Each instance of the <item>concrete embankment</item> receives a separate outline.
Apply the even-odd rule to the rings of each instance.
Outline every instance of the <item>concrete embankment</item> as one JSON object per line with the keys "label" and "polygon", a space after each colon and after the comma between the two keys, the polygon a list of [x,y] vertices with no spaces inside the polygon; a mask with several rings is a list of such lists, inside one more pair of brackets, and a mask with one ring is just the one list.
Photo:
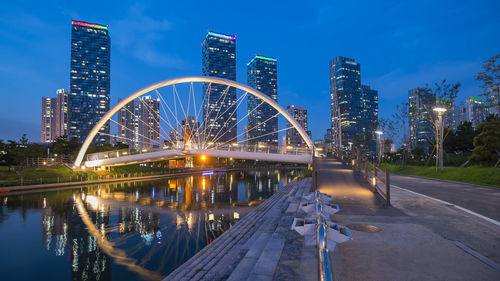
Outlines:
{"label": "concrete embankment", "polygon": [[313,247],[305,247],[303,237],[289,229],[298,208],[303,193],[310,191],[311,185],[311,178],[290,183],[276,193],[227,231],[166,277],[163,281],[172,280],[269,280],[276,279],[289,280],[296,279],[317,280],[317,261]]}

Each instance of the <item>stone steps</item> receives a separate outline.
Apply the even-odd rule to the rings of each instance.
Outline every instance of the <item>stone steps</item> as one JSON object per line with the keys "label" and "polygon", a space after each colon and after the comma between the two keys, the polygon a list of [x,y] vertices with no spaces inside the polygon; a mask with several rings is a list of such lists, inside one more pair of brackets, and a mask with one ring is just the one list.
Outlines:
{"label": "stone steps", "polygon": [[247,242],[256,240],[259,238],[254,236],[257,231],[261,236],[264,232],[270,232],[274,231],[276,220],[270,220],[266,217],[272,211],[276,217],[277,203],[285,201],[283,197],[296,193],[300,184],[297,182],[292,182],[286,186],[269,198],[252,212],[244,217],[230,229],[223,234],[170,274],[163,280],[211,280],[227,271],[227,277],[233,271],[235,264],[241,260],[241,251],[249,251],[254,245]]}

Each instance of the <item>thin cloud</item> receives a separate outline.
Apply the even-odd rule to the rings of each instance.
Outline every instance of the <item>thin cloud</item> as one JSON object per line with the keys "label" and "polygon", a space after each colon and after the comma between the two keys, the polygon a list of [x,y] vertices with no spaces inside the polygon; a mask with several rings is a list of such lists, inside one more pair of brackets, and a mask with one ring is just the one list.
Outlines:
{"label": "thin cloud", "polygon": [[188,63],[176,55],[168,53],[168,50],[159,51],[157,47],[160,43],[166,39],[169,32],[171,32],[174,26],[173,22],[166,19],[155,19],[146,15],[142,6],[135,5],[129,8],[127,16],[114,22],[110,23],[110,28],[113,39],[113,43],[117,45],[120,51],[130,54],[136,58],[146,63],[153,65],[169,67],[176,69],[184,69]]}

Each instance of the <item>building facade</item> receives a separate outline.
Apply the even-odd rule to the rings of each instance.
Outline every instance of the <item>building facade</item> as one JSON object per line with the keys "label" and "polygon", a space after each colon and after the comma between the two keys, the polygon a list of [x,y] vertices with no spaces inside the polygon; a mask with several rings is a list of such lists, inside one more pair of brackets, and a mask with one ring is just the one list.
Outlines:
{"label": "building facade", "polygon": [[361,85],[362,95],[362,109],[360,122],[360,126],[365,138],[365,142],[368,147],[368,151],[376,151],[376,137],[375,132],[377,128],[378,118],[378,91],[370,88],[372,87],[365,85]]}
{"label": "building facade", "polygon": [[56,137],[56,110],[57,98],[47,97],[42,97],[42,101],[41,110],[42,114],[41,119],[41,143],[48,143],[53,142]]}
{"label": "building facade", "polygon": [[[118,131],[117,140],[129,146],[129,148],[137,150],[157,148],[161,145],[160,140],[160,116],[159,105],[160,101],[150,96],[145,96],[130,102],[118,111]],[[117,101],[120,102],[121,98]]]}
{"label": "building facade", "polygon": [[434,126],[430,114],[433,114],[432,111],[436,104],[436,98],[434,94],[423,91],[421,88],[410,89],[408,93],[409,105],[409,115],[410,137],[410,149],[412,150],[418,147],[422,148],[425,152],[429,152],[430,145],[434,138]]}
{"label": "building facade", "polygon": [[445,124],[445,126],[452,128],[454,130],[456,130],[459,125],[464,122],[467,121],[466,116],[466,108],[464,104],[463,103],[458,105],[454,105],[451,109],[451,115],[450,117],[451,119],[449,124]]}
{"label": "building facade", "polygon": [[362,110],[362,96],[360,70],[360,64],[349,58],[338,56],[330,61],[330,82],[332,137],[333,145],[347,147],[349,142],[352,142],[354,137],[362,130],[361,118]]}
{"label": "building facade", "polygon": [[[287,108],[288,113],[292,116],[308,135],[311,138],[311,133],[308,129],[308,119],[307,110],[301,106],[297,105],[288,105]],[[286,141],[283,145],[299,147],[307,147],[307,145],[299,133],[293,126],[290,122],[287,121],[287,128],[290,128],[286,132]]]}
{"label": "building facade", "polygon": [[64,89],[59,89],[56,91],[57,95],[56,97],[42,97],[42,110],[41,133],[41,143],[53,142],[57,137],[64,136],[68,136],[68,92]]}
{"label": "building facade", "polygon": [[[236,88],[210,83],[203,83],[203,118],[204,138],[210,142],[236,142],[237,133]],[[236,81],[236,36],[223,34],[209,31],[206,36],[202,44],[202,75],[223,78]]]}
{"label": "building facade", "polygon": [[[77,21],[72,21],[71,48],[70,78],[69,101],[69,133],[70,137],[75,137],[79,142],[83,142],[94,126],[105,114],[110,108],[110,38],[107,26],[103,25]],[[99,144],[109,143],[110,130],[109,122],[99,130],[100,133],[94,139],[94,143]]]}
{"label": "building facade", "polygon": [[68,136],[68,127],[69,113],[68,109],[69,101],[69,97],[68,92],[64,89],[58,89],[57,92],[56,115],[55,114],[56,120],[56,136]]}
{"label": "building facade", "polygon": [[[248,95],[248,117],[247,140],[248,144],[252,144],[263,143],[271,145],[278,145],[278,121],[277,110],[254,95]],[[249,86],[258,90],[277,102],[278,95],[277,90],[277,60],[274,58],[256,55],[247,65],[247,82]]]}
{"label": "building facade", "polygon": [[484,121],[486,118],[488,114],[488,107],[487,109],[483,99],[478,97],[468,97],[466,101],[466,120],[472,123],[472,126],[475,127],[480,123]]}

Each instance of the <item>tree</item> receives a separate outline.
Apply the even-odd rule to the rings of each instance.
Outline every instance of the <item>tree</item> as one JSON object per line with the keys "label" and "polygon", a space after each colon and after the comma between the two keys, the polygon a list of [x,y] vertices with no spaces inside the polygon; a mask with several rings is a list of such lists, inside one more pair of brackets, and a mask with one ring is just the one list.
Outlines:
{"label": "tree", "polygon": [[392,114],[392,117],[396,120],[395,125],[401,129],[398,134],[401,138],[402,149],[400,150],[402,154],[402,159],[401,157],[402,162],[402,166],[403,168],[406,164],[406,160],[408,151],[408,145],[407,132],[408,128],[406,122],[409,118],[409,104],[408,102],[404,102],[399,105],[397,103],[396,108],[396,112]]}
{"label": "tree", "polygon": [[53,153],[61,155],[75,155],[78,151],[79,150],[81,145],[80,145],[75,137],[70,140],[69,141],[68,136],[64,135],[64,136],[57,137],[52,144],[52,149]]}
{"label": "tree", "polygon": [[473,148],[474,148],[473,144],[473,140],[477,133],[473,126],[472,127],[472,122],[467,121],[461,123],[457,128],[455,132],[449,133],[448,138],[445,139],[444,144],[444,148],[447,153],[463,154],[472,152]]}
{"label": "tree", "polygon": [[481,84],[480,87],[484,89],[482,96],[485,96],[488,103],[488,107],[500,107],[500,65],[496,61],[500,58],[500,54],[498,54],[483,62],[482,69],[475,77]]}
{"label": "tree", "polygon": [[480,123],[477,127],[478,135],[475,137],[473,142],[474,146],[473,153],[470,158],[472,162],[481,164],[482,165],[492,165],[497,162],[500,156],[500,119],[498,116],[490,115],[485,122]]}
{"label": "tree", "polygon": [[[434,88],[432,89],[428,87],[422,88],[419,94],[422,100],[424,100],[423,94],[433,96],[436,102],[423,102],[422,105],[424,109],[428,114],[425,115],[425,117],[433,129],[434,133],[434,138],[427,136],[430,143],[433,144],[434,148],[431,154],[438,149],[439,132],[439,126],[438,122],[439,114],[434,113],[434,109],[437,102],[440,107],[444,107],[450,110],[450,108],[454,103],[459,91],[460,86],[460,82],[453,84],[448,83],[445,79],[440,83],[434,83]],[[436,157],[436,171],[439,162],[442,170],[442,165],[443,161],[442,157]],[[451,131],[452,130],[448,130],[442,134],[443,142]]]}

